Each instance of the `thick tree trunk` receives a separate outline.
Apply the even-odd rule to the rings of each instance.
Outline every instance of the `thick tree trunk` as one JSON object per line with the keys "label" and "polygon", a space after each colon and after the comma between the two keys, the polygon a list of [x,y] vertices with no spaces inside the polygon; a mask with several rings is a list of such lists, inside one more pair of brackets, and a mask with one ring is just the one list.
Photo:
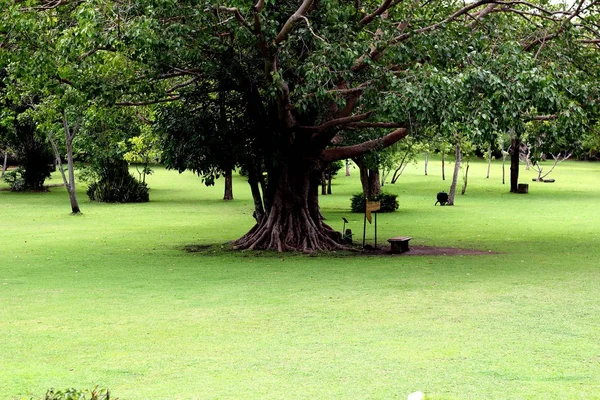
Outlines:
{"label": "thick tree trunk", "polygon": [[380,179],[379,168],[375,168],[373,169],[368,169],[368,196],[369,198],[377,196],[381,193],[381,188]]}
{"label": "thick tree trunk", "polygon": [[455,150],[456,159],[454,168],[453,177],[449,193],[449,197],[447,205],[454,205],[454,201],[455,197],[456,189],[461,161],[461,151],[460,144],[457,144]]}
{"label": "thick tree trunk", "polygon": [[8,152],[6,149],[4,152],[4,156],[2,170],[0,177],[3,177],[5,174],[7,167]]}
{"label": "thick tree trunk", "polygon": [[380,194],[381,192],[381,186],[379,168],[370,169],[366,166],[361,158],[354,159],[355,164],[359,167],[360,177],[362,187],[364,196],[368,198],[371,198]]}
{"label": "thick tree trunk", "polygon": [[520,138],[515,134],[512,139],[511,151],[510,184],[510,193],[517,193],[519,173],[520,151]]}
{"label": "thick tree trunk", "polygon": [[223,200],[233,200],[232,176],[232,169],[228,169],[225,173],[224,176],[225,180],[224,195]]}
{"label": "thick tree trunk", "polygon": [[428,163],[429,153],[427,152],[425,152],[424,170],[425,177],[426,176],[428,175]]}
{"label": "thick tree trunk", "polygon": [[313,169],[306,164],[289,162],[279,168],[275,191],[270,211],[267,216],[257,223],[246,235],[234,242],[234,246],[239,249],[253,249],[272,250],[281,252],[293,250],[306,252],[323,251],[345,248],[341,239],[341,234],[322,222],[318,204],[318,187],[320,179],[319,173],[309,173]]}
{"label": "thick tree trunk", "polygon": [[442,151],[441,155],[442,171],[442,180],[445,180],[445,152]]}

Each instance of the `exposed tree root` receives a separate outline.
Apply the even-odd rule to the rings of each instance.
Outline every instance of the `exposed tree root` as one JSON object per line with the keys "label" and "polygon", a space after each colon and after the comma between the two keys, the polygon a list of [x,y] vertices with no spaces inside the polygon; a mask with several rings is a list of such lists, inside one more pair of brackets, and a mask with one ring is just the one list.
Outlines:
{"label": "exposed tree root", "polygon": [[234,242],[234,248],[244,250],[269,250],[281,252],[288,251],[299,251],[310,253],[317,251],[346,250],[350,249],[341,242],[341,234],[319,220],[315,221],[306,209],[301,209],[294,213],[270,213],[269,217],[264,219],[241,238]]}

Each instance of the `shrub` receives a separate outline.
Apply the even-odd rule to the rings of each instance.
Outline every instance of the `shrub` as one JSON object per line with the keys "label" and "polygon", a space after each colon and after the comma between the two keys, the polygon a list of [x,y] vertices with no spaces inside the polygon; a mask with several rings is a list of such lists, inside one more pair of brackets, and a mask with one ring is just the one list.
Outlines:
{"label": "shrub", "polygon": [[20,192],[30,190],[45,190],[45,187],[42,185],[35,185],[35,187],[31,187],[27,184],[26,177],[26,171],[22,167],[18,167],[17,169],[12,171],[6,172],[3,178],[5,182],[9,185],[9,190],[16,192]]}
{"label": "shrub", "polygon": [[16,124],[17,134],[17,142],[11,146],[15,153],[15,160],[20,169],[20,177],[23,181],[24,190],[44,190],[44,183],[46,179],[50,177],[54,163],[54,156],[50,150],[48,144],[42,139],[37,136],[35,132],[35,123],[26,119]]}
{"label": "shrub", "polygon": [[25,183],[22,177],[22,169],[18,168],[17,170],[6,172],[3,179],[9,186],[10,190],[17,192],[26,190]]}
{"label": "shrub", "polygon": [[[385,193],[380,193],[380,194],[368,200],[373,201],[380,201],[381,209],[377,212],[392,212],[398,209],[399,205],[397,198],[397,195],[393,194]],[[354,195],[351,199],[351,211],[355,213],[365,213],[365,198],[362,192]]]}
{"label": "shrub", "polygon": [[97,387],[87,391],[81,391],[73,388],[62,391],[56,391],[53,389],[48,390],[45,395],[44,400],[110,400],[111,396],[108,389],[100,389]]}
{"label": "shrub", "polygon": [[88,188],[87,193],[89,200],[103,202],[118,202],[122,203],[139,202],[149,202],[149,196],[147,184],[137,181],[129,172],[127,163],[123,160],[107,159],[102,160],[99,164],[98,181],[91,183]]}

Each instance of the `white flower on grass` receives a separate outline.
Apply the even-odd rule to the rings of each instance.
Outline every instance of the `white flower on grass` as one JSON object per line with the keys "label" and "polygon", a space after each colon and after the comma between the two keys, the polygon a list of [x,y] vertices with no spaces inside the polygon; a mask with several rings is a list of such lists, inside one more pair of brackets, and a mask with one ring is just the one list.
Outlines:
{"label": "white flower on grass", "polygon": [[414,392],[408,395],[407,400],[423,400],[425,397],[424,393],[420,391],[416,391],[418,392]]}

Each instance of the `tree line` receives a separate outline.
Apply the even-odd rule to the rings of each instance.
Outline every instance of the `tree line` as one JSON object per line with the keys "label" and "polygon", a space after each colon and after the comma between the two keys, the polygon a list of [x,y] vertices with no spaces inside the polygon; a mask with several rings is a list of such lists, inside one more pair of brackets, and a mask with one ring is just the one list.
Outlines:
{"label": "tree line", "polygon": [[168,168],[196,171],[209,185],[220,175],[229,176],[236,167],[246,171],[254,202],[256,225],[234,243],[237,248],[311,251],[344,248],[341,235],[323,222],[318,205],[318,188],[330,163],[351,159],[359,166],[364,193],[367,197],[380,190],[382,174],[396,179],[406,158],[398,160],[401,146],[421,146],[425,154],[436,149],[444,155],[454,152],[456,177],[462,153],[476,147],[510,156],[510,191],[517,191],[520,158],[525,153],[533,164],[546,155],[597,149],[599,6],[594,0],[578,0],[571,4],[555,4],[547,0],[458,1],[356,0],[350,3],[334,0],[270,0],[221,2],[202,0],[120,2],[116,0],[1,0],[0,56],[3,138],[24,136],[24,125],[51,144],[56,160],[66,160],[66,169],[59,164],[75,212],[73,161],[79,157],[100,165],[107,155],[123,159],[123,154],[154,142]]}

